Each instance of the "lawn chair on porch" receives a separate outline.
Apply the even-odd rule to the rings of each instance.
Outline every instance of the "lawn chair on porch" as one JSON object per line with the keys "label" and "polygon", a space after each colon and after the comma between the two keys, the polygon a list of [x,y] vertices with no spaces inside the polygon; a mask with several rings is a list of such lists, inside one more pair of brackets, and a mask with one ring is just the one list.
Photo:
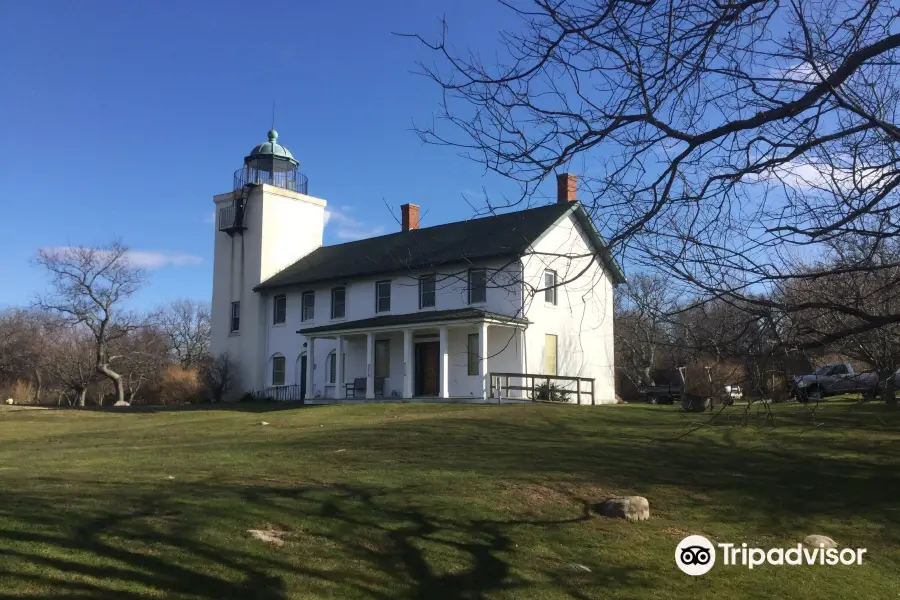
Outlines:
{"label": "lawn chair on porch", "polygon": [[[353,383],[345,383],[346,397],[351,398],[361,397],[364,398],[366,394],[367,377],[361,377],[359,378],[355,378]],[[384,395],[384,388],[385,378],[381,377],[376,377],[374,380],[374,392],[376,397]]]}

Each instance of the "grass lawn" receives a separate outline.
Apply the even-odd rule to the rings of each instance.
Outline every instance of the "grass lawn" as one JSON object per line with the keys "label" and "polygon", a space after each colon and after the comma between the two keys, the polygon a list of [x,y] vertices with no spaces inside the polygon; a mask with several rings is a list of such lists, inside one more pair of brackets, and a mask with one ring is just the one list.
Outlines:
{"label": "grass lawn", "polygon": [[[673,442],[698,419],[667,406],[628,405],[603,407],[428,405],[387,404],[281,409],[245,406],[216,410],[174,410],[137,412],[3,409],[0,413],[0,598],[384,598],[720,598],[900,598],[900,414],[879,404],[825,403],[819,408],[814,425],[803,405],[778,406],[775,427],[737,427],[734,416]],[[863,566],[723,567],[720,560],[708,575],[691,578],[674,566],[674,547],[688,533],[765,548],[795,544],[812,532],[831,536],[842,545],[869,549]],[[652,520],[635,523],[595,516],[592,504],[614,494],[640,494],[650,499]],[[246,530],[271,527],[291,533],[280,548],[251,538]]]}

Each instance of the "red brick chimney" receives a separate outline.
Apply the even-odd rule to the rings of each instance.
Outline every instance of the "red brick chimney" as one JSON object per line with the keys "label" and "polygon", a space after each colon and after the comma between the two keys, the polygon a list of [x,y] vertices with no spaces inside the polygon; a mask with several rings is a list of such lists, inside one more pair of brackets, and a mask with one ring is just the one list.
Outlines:
{"label": "red brick chimney", "polygon": [[406,231],[419,228],[419,213],[420,207],[417,205],[408,203],[401,205],[402,219],[402,230]]}
{"label": "red brick chimney", "polygon": [[557,203],[577,202],[577,186],[578,176],[568,173],[565,173],[557,175]]}

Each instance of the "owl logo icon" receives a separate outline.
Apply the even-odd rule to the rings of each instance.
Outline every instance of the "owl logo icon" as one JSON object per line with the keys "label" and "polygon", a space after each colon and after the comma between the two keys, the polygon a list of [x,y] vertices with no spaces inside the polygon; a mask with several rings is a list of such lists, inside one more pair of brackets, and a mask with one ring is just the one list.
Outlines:
{"label": "owl logo icon", "polygon": [[702,575],[711,570],[715,563],[716,556],[714,544],[704,536],[692,535],[685,538],[677,545],[675,553],[675,562],[679,569],[685,573],[692,576]]}

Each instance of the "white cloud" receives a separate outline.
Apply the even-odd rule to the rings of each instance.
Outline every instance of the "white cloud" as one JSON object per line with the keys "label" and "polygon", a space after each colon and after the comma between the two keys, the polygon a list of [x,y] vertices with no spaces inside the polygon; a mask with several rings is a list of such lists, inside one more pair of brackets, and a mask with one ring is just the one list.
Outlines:
{"label": "white cloud", "polygon": [[325,214],[325,226],[336,225],[338,228],[335,234],[339,240],[352,241],[371,237],[383,234],[386,229],[382,226],[371,227],[369,224],[353,218],[347,213],[351,212],[351,207],[347,206],[341,206],[339,210],[326,209]]}
{"label": "white cloud", "polygon": [[826,189],[831,191],[848,193],[855,189],[865,189],[887,180],[888,171],[882,166],[876,167],[858,164],[853,168],[841,166],[842,164],[853,165],[846,157],[836,157],[835,161],[837,164],[796,160],[788,162],[767,171],[756,177],[752,177],[749,181],[771,181],[776,180],[794,189]]}
{"label": "white cloud", "polygon": [[[159,269],[172,266],[177,267],[202,265],[203,260],[200,256],[186,253],[163,251],[150,251],[128,250],[125,256],[130,264],[135,267],[151,270]],[[43,251],[58,254],[66,254],[75,251],[75,247],[51,247],[40,249]]]}
{"label": "white cloud", "polygon": [[157,269],[172,266],[180,267],[183,266],[196,266],[202,264],[203,260],[200,256],[184,253],[160,251],[128,251],[127,256],[130,263],[134,266],[149,269]]}
{"label": "white cloud", "polygon": [[379,226],[371,229],[360,229],[342,228],[337,230],[336,234],[339,239],[347,241],[352,241],[382,235],[384,232],[384,227]]}
{"label": "white cloud", "polygon": [[831,67],[826,63],[821,64],[814,66],[808,62],[798,62],[786,67],[776,67],[770,70],[769,76],[780,81],[787,81],[794,83],[808,84],[810,85],[820,83],[823,79],[831,74]]}
{"label": "white cloud", "polygon": [[355,220],[345,213],[349,212],[348,207],[341,207],[341,209],[337,211],[329,209],[325,209],[325,225],[327,226],[332,223],[338,223],[353,226],[359,225],[359,222]]}

